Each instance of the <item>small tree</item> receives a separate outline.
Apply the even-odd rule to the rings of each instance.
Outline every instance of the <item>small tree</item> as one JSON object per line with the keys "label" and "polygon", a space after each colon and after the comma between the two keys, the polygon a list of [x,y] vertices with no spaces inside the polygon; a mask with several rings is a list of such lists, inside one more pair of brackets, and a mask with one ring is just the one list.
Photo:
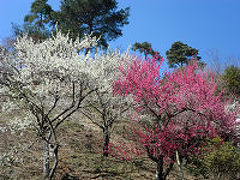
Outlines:
{"label": "small tree", "polygon": [[126,66],[130,62],[131,58],[128,53],[124,54],[119,54],[118,52],[115,52],[100,56],[96,55],[93,63],[95,68],[91,70],[97,72],[97,69],[101,69],[100,73],[94,78],[94,83],[97,88],[87,99],[86,105],[81,111],[92,123],[96,125],[102,130],[103,134],[103,155],[108,157],[109,151],[109,146],[111,135],[115,126],[123,117],[126,113],[130,106],[131,100],[127,98],[120,96],[114,96],[112,92],[113,92],[112,85],[117,78],[119,77],[120,73],[119,66]]}
{"label": "small tree", "polygon": [[[157,163],[156,179],[164,180],[170,172],[176,160],[181,171],[181,167],[179,157],[183,157],[189,154],[199,152],[198,149],[206,137],[213,137],[217,134],[223,137],[230,138],[235,137],[230,135],[234,135],[236,126],[236,111],[226,112],[225,107],[227,102],[222,98],[221,94],[215,95],[216,84],[212,74],[197,73],[198,68],[197,64],[190,64],[184,68],[181,68],[171,73],[166,73],[164,79],[160,78],[160,73],[161,63],[154,59],[146,61],[133,61],[132,65],[125,69],[122,69],[122,78],[115,82],[115,93],[121,95],[131,94],[137,110],[139,114],[147,116],[148,125],[138,126],[135,131],[136,141],[143,146],[149,158]],[[164,164],[169,166],[164,170]],[[141,118],[137,121],[141,122]]]}
{"label": "small tree", "polygon": [[151,43],[146,42],[140,43],[136,42],[136,44],[135,42],[132,48],[133,51],[139,51],[140,53],[144,53],[145,59],[147,59],[147,56],[150,55],[155,57],[160,60],[162,59],[162,55],[161,57],[160,54],[158,51],[154,51],[152,48],[152,47]]}
{"label": "small tree", "polygon": [[207,147],[203,157],[203,161],[205,166],[208,170],[208,171],[214,175],[216,179],[226,178],[227,179],[239,179],[240,177],[240,149],[237,147],[231,144],[231,142],[223,142],[223,143],[219,145],[221,141],[221,139],[219,138],[213,138],[215,139],[211,140]]}
{"label": "small tree", "polygon": [[215,137],[217,138],[210,139],[206,139],[206,146],[202,147],[202,151],[204,152],[197,156],[191,156],[188,161],[187,167],[193,172],[194,172],[199,175],[199,174],[203,175],[206,180],[210,177],[217,179],[239,179],[240,175],[240,148],[235,145],[234,145],[230,142],[223,141],[220,137]]}
{"label": "small tree", "polygon": [[188,45],[183,43],[179,41],[176,41],[178,42],[173,43],[171,47],[166,53],[168,61],[168,64],[170,68],[182,67],[185,64],[187,64],[192,61],[190,60],[195,60],[199,62],[199,65],[203,66],[206,64],[202,62],[201,63],[201,58],[202,57],[198,56],[198,50],[189,46]]}
{"label": "small tree", "polygon": [[[56,36],[49,38],[45,41],[40,43],[35,43],[32,39],[25,36],[18,39],[15,48],[15,54],[10,55],[4,59],[5,65],[8,67],[9,71],[4,73],[1,70],[1,76],[3,76],[0,81],[1,87],[1,93],[8,97],[9,102],[17,104],[24,112],[26,114],[24,119],[16,119],[16,124],[19,126],[33,127],[36,131],[37,135],[42,138],[43,148],[43,170],[44,174],[47,179],[52,179],[58,164],[58,150],[60,146],[58,135],[58,127],[81,107],[85,99],[95,90],[93,85],[90,80],[94,73],[88,70],[91,65],[91,59],[89,55],[86,56],[81,54],[79,51],[96,44],[96,39],[87,37],[80,41],[72,42],[67,36],[63,36],[60,32],[57,32]],[[54,160],[50,169],[49,148],[53,149]]]}
{"label": "small tree", "polygon": [[233,65],[230,66],[225,68],[224,73],[223,72],[222,78],[224,82],[223,82],[226,89],[228,93],[233,95],[237,97],[239,97],[240,93],[240,68]]}

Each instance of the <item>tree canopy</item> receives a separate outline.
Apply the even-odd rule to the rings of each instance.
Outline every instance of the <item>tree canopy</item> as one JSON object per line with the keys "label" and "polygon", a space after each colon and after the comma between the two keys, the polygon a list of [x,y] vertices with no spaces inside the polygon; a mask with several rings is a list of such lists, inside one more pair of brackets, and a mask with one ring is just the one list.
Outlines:
{"label": "tree canopy", "polygon": [[[160,73],[161,63],[155,60],[144,61],[138,60],[133,61],[131,65],[124,69],[122,74],[122,78],[115,82],[114,88],[116,93],[123,96],[131,93],[137,114],[134,126],[133,137],[137,143],[141,145],[150,159],[157,163],[156,180],[165,180],[171,170],[179,155],[182,157],[186,157],[190,154],[200,153],[199,149],[200,145],[204,142],[207,137],[211,138],[216,136],[220,136],[224,138],[232,138],[236,137],[236,110],[232,112],[228,112],[225,107],[227,102],[222,100],[222,94],[215,95],[216,85],[213,75],[201,72],[197,73],[198,66],[196,62],[178,69],[172,73],[167,73],[164,79],[160,78]],[[163,165],[166,163],[169,166],[164,170]],[[146,122],[150,125],[145,125],[141,122]]]}
{"label": "tree canopy", "polygon": [[51,14],[53,11],[50,5],[48,4],[47,3],[48,0],[36,0],[32,3],[31,7],[30,14],[26,15],[24,18],[24,22],[33,23],[34,23],[34,25],[38,26],[39,30],[41,28],[45,28],[44,25],[44,24],[48,24],[51,20]]}
{"label": "tree canopy", "polygon": [[[56,31],[55,35],[49,37],[45,40],[37,43],[26,35],[18,38],[18,40],[15,44],[15,52],[2,57],[0,48],[0,59],[3,58],[1,64],[5,65],[6,72],[1,70],[0,86],[1,94],[9,99],[2,105],[5,107],[12,103],[24,109],[25,119],[17,118],[12,120],[12,124],[17,126],[17,130],[27,127],[34,127],[35,132],[41,139],[44,145],[43,152],[43,171],[46,177],[52,179],[58,164],[58,149],[60,145],[60,141],[58,136],[59,126],[66,120],[78,111],[88,117],[94,124],[99,126],[103,131],[106,140],[103,149],[107,150],[110,139],[110,134],[113,129],[113,124],[119,119],[125,108],[128,101],[121,97],[117,97],[112,94],[112,84],[119,77],[120,71],[119,66],[126,64],[130,61],[131,57],[128,53],[108,52],[104,54],[97,54],[93,57],[88,54],[78,53],[97,45],[97,39],[86,35],[83,39],[79,39],[72,41],[67,35],[63,35],[60,31]],[[49,168],[49,150],[47,147],[51,145],[54,150],[54,158],[51,164],[52,168]],[[9,112],[14,109],[8,108]]]}
{"label": "tree canopy", "polygon": [[157,57],[157,59],[161,60],[159,59],[161,59],[160,53],[158,51],[154,51],[152,47],[151,43],[147,42],[143,42],[143,43],[136,42],[136,44],[135,42],[132,48],[133,51],[139,51],[140,53],[144,53],[145,58],[146,60],[148,55],[149,55]]}
{"label": "tree canopy", "polygon": [[[96,39],[87,36],[80,41],[73,42],[66,36],[64,36],[58,31],[55,37],[47,38],[44,42],[35,43],[33,39],[26,36],[20,37],[15,44],[15,53],[4,57],[3,61],[7,69],[10,69],[5,73],[1,72],[1,77],[5,77],[0,79],[1,91],[2,94],[9,98],[5,105],[10,103],[14,103],[19,107],[24,109],[25,119],[17,118],[12,120],[12,124],[16,124],[18,128],[17,129],[28,127],[34,127],[36,133],[41,139],[44,145],[43,152],[43,163],[44,161],[43,171],[47,179],[51,179],[55,172],[58,162],[58,152],[59,144],[58,137],[56,134],[60,125],[68,118],[78,110],[87,96],[93,92],[93,89],[87,89],[89,77],[93,78],[93,75],[87,76],[91,71],[87,71],[89,63],[89,56],[84,56],[78,53],[79,51],[96,44]],[[52,145],[54,152],[54,157],[51,170],[49,167],[49,151],[48,146]],[[92,72],[96,74],[96,70]]]}
{"label": "tree canopy", "polygon": [[184,64],[188,64],[191,60],[195,60],[199,62],[202,65],[204,65],[204,63],[200,61],[202,57],[198,56],[198,50],[189,46],[188,45],[183,43],[179,41],[176,42],[174,42],[171,47],[168,51],[166,51],[167,58],[169,67],[172,68],[180,67],[184,65]]}
{"label": "tree canopy", "polygon": [[24,23],[23,25],[13,24],[12,25],[12,26],[14,37],[12,40],[15,41],[13,40],[17,37],[22,37],[26,34],[30,37],[36,42],[38,42],[40,40],[44,40],[48,38],[50,34],[50,31],[46,29],[42,28],[39,29],[36,25],[28,23]]}
{"label": "tree canopy", "polygon": [[53,18],[54,16],[54,21],[58,23],[60,30],[64,33],[69,33],[70,37],[74,39],[79,36],[83,38],[84,34],[88,35],[92,34],[91,35],[100,38],[99,44],[104,47],[108,47],[108,42],[115,39],[120,36],[122,36],[122,32],[121,27],[129,23],[128,21],[129,13],[129,7],[122,9],[118,9],[118,3],[114,0],[62,0],[61,3],[60,10],[54,13]]}
{"label": "tree canopy", "polygon": [[31,7],[30,12],[29,14],[25,15],[23,25],[20,25],[13,23],[12,26],[13,31],[14,39],[19,36],[23,37],[25,33],[26,34],[34,40],[35,42],[43,40],[49,37],[50,33],[51,33],[50,28],[53,24],[52,14],[54,12],[52,8],[47,2],[49,0],[36,0],[32,3]]}
{"label": "tree canopy", "polygon": [[233,65],[230,66],[225,68],[224,72],[222,76],[224,83],[225,86],[230,94],[232,94],[238,96],[240,95],[240,68]]}

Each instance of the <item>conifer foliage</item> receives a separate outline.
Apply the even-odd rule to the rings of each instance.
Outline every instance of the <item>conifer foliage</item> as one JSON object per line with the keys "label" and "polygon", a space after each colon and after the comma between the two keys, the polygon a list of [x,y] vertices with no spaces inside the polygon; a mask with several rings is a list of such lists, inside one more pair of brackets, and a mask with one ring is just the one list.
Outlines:
{"label": "conifer foliage", "polygon": [[191,60],[193,60],[198,61],[199,65],[204,66],[205,66],[205,63],[201,61],[200,62],[201,58],[202,57],[198,56],[198,50],[189,46],[188,45],[183,43],[179,41],[175,42],[174,42],[171,47],[166,53],[168,61],[168,64],[170,68],[182,67],[182,66],[191,62]]}
{"label": "conifer foliage", "polygon": [[74,39],[79,36],[82,37],[86,34],[88,35],[92,34],[92,36],[100,37],[100,41],[98,42],[101,46],[105,47],[109,46],[107,42],[113,40],[122,35],[122,31],[121,29],[124,25],[128,24],[129,8],[122,9],[118,9],[118,4],[116,0],[62,0],[61,2],[60,11],[54,12],[54,21],[58,23],[62,32],[65,33],[70,33],[70,37]]}

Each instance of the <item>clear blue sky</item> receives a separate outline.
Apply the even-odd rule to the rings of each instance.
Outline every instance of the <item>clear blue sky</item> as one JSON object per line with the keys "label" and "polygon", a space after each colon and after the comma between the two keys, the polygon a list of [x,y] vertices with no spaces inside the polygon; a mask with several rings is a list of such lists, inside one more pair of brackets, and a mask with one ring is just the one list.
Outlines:
{"label": "clear blue sky", "polygon": [[[140,42],[147,41],[152,43],[154,49],[158,50],[165,55],[166,50],[170,48],[171,44],[176,41],[181,41],[191,46],[200,50],[200,54],[207,63],[209,58],[207,55],[208,51],[212,49],[217,49],[222,59],[223,60],[230,56],[236,58],[240,57],[240,0],[118,0],[120,7],[131,6],[130,17],[130,24],[123,28],[123,37],[120,38],[111,43],[112,49],[116,47],[124,50],[131,44],[137,41]],[[22,24],[24,16],[30,11],[30,7],[33,0],[0,0],[0,39],[4,39],[6,37],[11,35],[11,22],[15,23]],[[59,6],[61,0],[48,0],[49,4],[56,10]]]}

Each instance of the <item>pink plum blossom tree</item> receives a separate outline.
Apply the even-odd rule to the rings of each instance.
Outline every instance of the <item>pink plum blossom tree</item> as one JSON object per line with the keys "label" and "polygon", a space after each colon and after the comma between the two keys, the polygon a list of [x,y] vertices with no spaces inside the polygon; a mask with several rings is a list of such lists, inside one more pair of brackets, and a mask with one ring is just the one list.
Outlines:
{"label": "pink plum blossom tree", "polygon": [[[115,81],[114,88],[114,93],[123,96],[131,94],[138,114],[136,122],[133,129],[135,139],[144,149],[149,158],[157,164],[156,175],[156,180],[165,180],[169,174],[176,161],[181,170],[181,164],[179,158],[190,154],[199,153],[202,142],[208,137],[220,136],[229,139],[234,137],[236,128],[236,110],[229,112],[226,110],[226,106],[229,102],[225,100],[221,93],[217,94],[215,92],[217,85],[214,79],[214,74],[201,72],[199,70],[196,63],[192,63],[183,68],[180,68],[172,72],[165,73],[163,79],[160,72],[162,63],[153,58],[146,61],[137,60],[133,61],[131,65],[126,68],[121,68],[122,76],[119,80]],[[144,119],[145,125],[142,124]],[[183,172],[181,175],[183,180]]]}

